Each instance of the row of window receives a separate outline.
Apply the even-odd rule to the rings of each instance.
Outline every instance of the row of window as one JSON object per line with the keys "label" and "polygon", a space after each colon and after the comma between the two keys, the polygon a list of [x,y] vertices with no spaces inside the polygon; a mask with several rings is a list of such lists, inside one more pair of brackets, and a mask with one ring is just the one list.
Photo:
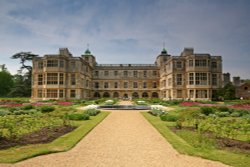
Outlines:
{"label": "row of window", "polygon": [[[199,90],[193,91],[195,90],[189,90],[189,98],[195,98],[193,97],[198,98],[208,98],[208,91],[206,90]],[[176,93],[176,98],[183,98],[183,90],[177,90]],[[194,93],[195,91],[195,95]]]}
{"label": "row of window", "polygon": [[[37,93],[37,97],[40,98],[64,98],[65,95],[65,91],[61,89],[57,90],[58,89],[48,89],[43,91],[42,89],[38,89]],[[76,96],[76,90],[72,89],[71,91],[70,89],[70,98],[75,98]],[[135,92],[133,94],[132,92],[132,97],[135,98],[140,98],[139,93]],[[114,98],[119,98],[120,96],[120,94],[118,92],[114,92],[113,95]],[[148,94],[147,92],[143,92],[141,96],[141,97],[145,98],[150,96]],[[103,97],[111,97],[110,93],[108,92],[104,92],[103,95]],[[153,92],[152,95],[152,97],[158,98],[158,94],[157,92]],[[100,93],[99,92],[95,92],[94,95],[94,97],[101,97]],[[128,98],[128,94],[124,94],[123,96],[127,98]]]}
{"label": "row of window", "polygon": [[[188,66],[191,67],[195,66],[196,67],[208,67],[210,64],[210,60],[204,59],[198,59],[194,60],[188,60]],[[184,66],[183,67],[183,62],[181,61],[174,61],[174,68],[183,68]],[[218,66],[216,61],[212,61],[211,63],[211,67],[213,68],[217,68],[217,66]],[[171,63],[169,64],[168,65],[168,69],[172,68],[171,67]]]}
{"label": "row of window", "polygon": [[[209,83],[210,81],[210,74],[206,73],[189,73],[189,85],[207,85],[211,83]],[[219,83],[217,83],[218,81],[218,79],[217,74],[212,74],[212,85],[215,86]]]}
{"label": "row of window", "polygon": [[[47,65],[45,66],[49,68],[52,67],[57,67],[64,68],[65,64],[65,61],[63,60],[47,60],[45,65],[43,61],[39,61],[38,64],[38,69],[43,69],[44,66]],[[75,61],[71,61],[69,67],[70,65],[70,69],[72,70],[76,70],[77,68],[76,63]],[[83,66],[80,68],[82,68],[81,70],[88,72],[89,72],[89,70],[88,66]]]}
{"label": "row of window", "polygon": [[[123,77],[130,77],[128,76],[138,77],[139,75],[139,71],[132,71],[132,73],[133,74],[129,75],[129,71],[125,70],[124,72],[123,70]],[[112,76],[118,76],[119,74],[119,72],[117,71],[104,71],[104,76],[106,76],[106,77],[111,75]],[[143,77],[148,77],[148,71],[144,70],[146,71],[143,71]],[[158,76],[158,72],[157,71],[153,71],[152,75],[154,76]],[[97,77],[99,76],[99,71],[94,71],[94,76],[98,76]]]}
{"label": "row of window", "polygon": [[[111,83],[107,82],[104,82],[103,87],[104,88],[111,88]],[[139,83],[137,82],[133,82],[132,85],[133,88],[139,88]],[[123,86],[121,87],[125,88],[129,88],[129,82],[123,82]],[[99,82],[95,82],[94,84],[94,88],[100,88],[101,86]],[[148,84],[147,82],[143,82],[142,84],[142,88],[148,88]],[[114,82],[113,87],[114,88],[119,88],[119,86],[118,82]],[[157,82],[153,82],[152,88],[157,88]]]}
{"label": "row of window", "polygon": [[[46,92],[40,89],[38,89],[37,96],[39,98],[44,98],[42,97],[51,98],[64,98],[64,94],[65,94],[64,90],[51,89],[47,89]],[[76,96],[76,90],[70,90],[70,98],[75,98]]]}
{"label": "row of window", "polygon": [[[47,73],[46,84],[49,85],[62,85],[66,84],[64,82],[64,74],[62,73]],[[38,85],[42,85],[45,84],[45,80],[44,79],[43,74],[39,74],[37,75]],[[70,77],[70,85],[76,85],[76,74],[71,74]],[[86,80],[85,85],[87,87],[89,87],[89,82],[90,81]],[[58,79],[59,76],[59,81]]]}
{"label": "row of window", "polygon": [[[102,96],[101,95],[99,92],[95,92],[94,95],[95,98],[99,98],[102,97],[107,98],[111,97],[116,98],[127,98],[130,96],[126,93],[122,94],[117,93],[119,92],[114,92],[112,97],[112,94],[108,92],[104,92]],[[132,98],[140,98],[140,97],[144,98],[148,98],[150,96],[149,93],[145,92],[144,91],[141,95],[141,97],[138,92],[133,92],[131,95]],[[157,98],[159,97],[157,92],[153,92],[151,95],[152,98]]]}
{"label": "row of window", "polygon": [[[189,73],[189,80],[188,84],[191,85],[207,85],[211,83],[209,83],[210,81],[210,74],[206,73]],[[183,83],[183,75],[181,74],[176,74],[176,85],[182,85]],[[217,74],[212,74],[212,85],[215,86],[218,84],[218,79]],[[168,81],[168,82],[169,87],[172,83],[172,78],[169,78]],[[164,80],[163,82],[162,80],[162,84],[165,88],[166,84],[166,81]]]}
{"label": "row of window", "polygon": [[[195,93],[195,98],[208,98],[208,94],[207,90],[196,90]],[[194,90],[189,90],[189,96],[190,98],[194,98]]]}

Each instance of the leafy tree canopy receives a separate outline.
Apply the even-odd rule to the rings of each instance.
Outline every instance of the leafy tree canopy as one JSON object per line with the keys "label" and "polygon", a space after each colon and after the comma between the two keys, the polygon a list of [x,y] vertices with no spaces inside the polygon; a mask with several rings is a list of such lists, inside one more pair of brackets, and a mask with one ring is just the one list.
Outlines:
{"label": "leafy tree canopy", "polygon": [[[32,72],[32,66],[26,64],[27,62],[32,61],[32,59],[39,56],[30,52],[20,52],[18,53],[17,53],[10,57],[13,59],[20,59],[20,62],[21,66],[19,72],[20,70],[20,74],[15,75],[14,78],[14,86],[11,90],[9,94],[10,96],[25,97],[29,97],[31,94],[31,90]],[[25,72],[23,71],[24,69],[28,71]],[[21,74],[23,73],[24,75]]]}
{"label": "leafy tree canopy", "polygon": [[32,66],[31,66],[24,64],[28,61],[32,61],[33,58],[39,56],[35,54],[33,54],[30,52],[20,52],[15,54],[10,58],[15,59],[20,59],[20,64],[22,64],[21,69],[21,70],[26,69],[30,72],[32,71]]}
{"label": "leafy tree canopy", "polygon": [[12,76],[9,72],[4,70],[5,71],[0,71],[0,96],[3,97],[7,96],[9,92],[13,86],[13,83]]}

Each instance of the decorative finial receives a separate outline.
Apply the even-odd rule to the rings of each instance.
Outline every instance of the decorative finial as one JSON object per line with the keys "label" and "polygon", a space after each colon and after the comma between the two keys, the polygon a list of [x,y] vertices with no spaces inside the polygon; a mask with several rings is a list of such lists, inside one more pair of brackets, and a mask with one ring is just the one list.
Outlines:
{"label": "decorative finial", "polygon": [[163,42],[163,49],[161,53],[162,54],[167,55],[167,50],[165,48],[165,42]]}
{"label": "decorative finial", "polygon": [[90,55],[91,53],[89,49],[89,43],[87,43],[87,48],[85,52],[85,55]]}

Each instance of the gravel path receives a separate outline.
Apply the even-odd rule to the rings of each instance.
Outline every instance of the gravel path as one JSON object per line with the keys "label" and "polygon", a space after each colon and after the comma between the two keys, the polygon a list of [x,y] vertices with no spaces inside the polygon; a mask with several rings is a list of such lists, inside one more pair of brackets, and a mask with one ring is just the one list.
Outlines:
{"label": "gravel path", "polygon": [[80,167],[78,166],[87,167],[165,167],[163,166],[172,167],[223,167],[227,166],[221,163],[190,156],[180,154],[175,150],[172,147],[142,116],[139,111],[114,111],[102,122],[94,129],[71,150],[67,152],[46,155],[37,157],[23,161],[14,165],[9,165],[7,166],[30,167],[42,167],[40,166],[49,167]]}

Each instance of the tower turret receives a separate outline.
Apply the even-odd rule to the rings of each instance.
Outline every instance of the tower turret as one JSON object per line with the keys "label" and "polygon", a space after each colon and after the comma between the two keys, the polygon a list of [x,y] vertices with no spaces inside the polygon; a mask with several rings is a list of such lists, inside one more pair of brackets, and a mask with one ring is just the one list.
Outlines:
{"label": "tower turret", "polygon": [[171,55],[168,55],[167,51],[164,47],[163,50],[162,50],[160,55],[158,55],[155,62],[157,65],[157,66],[161,66],[162,65],[167,61],[170,56]]}

